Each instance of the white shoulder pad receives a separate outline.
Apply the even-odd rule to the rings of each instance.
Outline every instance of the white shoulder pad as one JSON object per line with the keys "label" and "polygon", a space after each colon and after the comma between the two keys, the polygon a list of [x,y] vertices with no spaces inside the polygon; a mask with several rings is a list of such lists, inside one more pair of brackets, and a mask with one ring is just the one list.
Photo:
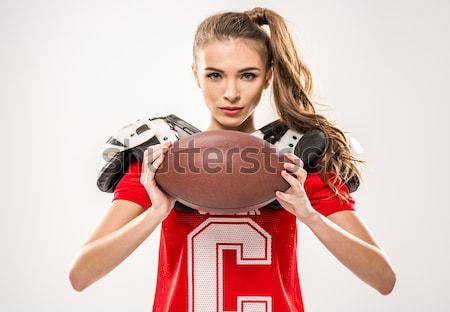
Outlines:
{"label": "white shoulder pad", "polygon": [[150,140],[155,137],[159,142],[163,142],[167,140],[174,142],[178,140],[177,132],[169,126],[164,117],[158,118],[140,120],[140,119],[123,127],[107,140],[107,141],[103,146],[101,150],[101,159],[97,169],[100,177],[111,164],[111,160],[119,153],[133,148]]}
{"label": "white shoulder pad", "polygon": [[151,145],[159,144],[169,140],[175,142],[194,133],[201,132],[200,130],[175,115],[171,114],[164,117],[158,117],[142,120],[140,119],[123,127],[107,140],[101,151],[101,159],[98,169],[97,184],[100,190],[107,192],[113,192],[116,184],[124,174],[124,170],[128,165],[132,158],[142,160],[145,148]]}
{"label": "white shoulder pad", "polygon": [[150,120],[146,119],[142,120],[140,119],[123,127],[110,138],[107,143],[108,144],[118,147],[118,151],[124,151],[137,146],[155,137],[161,142],[168,140],[174,141],[178,140],[176,133],[174,130],[173,131],[163,117]]}
{"label": "white shoulder pad", "polygon": [[[273,144],[277,149],[283,153],[283,154],[287,152],[294,153],[294,150],[296,145],[303,135],[303,134],[296,131],[292,129],[288,129],[281,137],[278,141],[274,142]],[[259,129],[250,134],[264,140],[264,133],[260,130]]]}
{"label": "white shoulder pad", "polygon": [[353,155],[358,156],[364,153],[364,149],[357,139],[350,135],[346,134],[346,137],[348,141]]}

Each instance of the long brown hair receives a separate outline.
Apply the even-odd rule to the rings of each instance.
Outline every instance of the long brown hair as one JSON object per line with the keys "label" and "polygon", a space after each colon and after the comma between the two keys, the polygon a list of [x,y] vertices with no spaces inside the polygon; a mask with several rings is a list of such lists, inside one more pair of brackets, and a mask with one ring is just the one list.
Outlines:
{"label": "long brown hair", "polygon": [[[358,163],[363,162],[352,155],[347,139],[342,130],[324,117],[316,112],[311,100],[313,86],[311,72],[300,57],[294,42],[283,18],[272,10],[258,7],[248,11],[242,12],[224,12],[207,17],[198,27],[195,36],[193,50],[195,62],[198,49],[215,40],[223,40],[241,38],[254,40],[266,61],[266,70],[273,68],[273,99],[280,121],[289,127],[303,133],[312,128],[318,128],[324,133],[327,139],[325,150],[319,164],[318,169],[321,177],[340,199],[348,200],[334,184],[330,182],[328,174],[332,173],[334,183],[340,179],[344,184],[354,177],[361,179]],[[262,25],[268,25],[270,33],[263,29]]]}

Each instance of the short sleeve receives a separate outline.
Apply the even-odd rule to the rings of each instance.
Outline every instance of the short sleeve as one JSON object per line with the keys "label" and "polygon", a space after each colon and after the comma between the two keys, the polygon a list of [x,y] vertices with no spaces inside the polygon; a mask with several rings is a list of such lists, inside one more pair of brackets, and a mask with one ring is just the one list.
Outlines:
{"label": "short sleeve", "polygon": [[349,193],[348,187],[338,179],[334,184],[331,173],[328,175],[329,181],[335,185],[339,190],[341,194],[348,198],[348,202],[347,202],[335,195],[326,182],[322,180],[319,173],[316,172],[308,174],[304,184],[304,188],[313,208],[320,213],[325,216],[329,215],[336,212],[346,210],[355,210],[354,207],[355,202]]}
{"label": "short sleeve", "polygon": [[136,203],[147,209],[152,205],[151,201],[147,192],[143,185],[140,182],[141,169],[141,165],[139,161],[135,160],[130,163],[126,172],[116,186],[114,192],[114,196],[113,201],[119,199],[128,200]]}

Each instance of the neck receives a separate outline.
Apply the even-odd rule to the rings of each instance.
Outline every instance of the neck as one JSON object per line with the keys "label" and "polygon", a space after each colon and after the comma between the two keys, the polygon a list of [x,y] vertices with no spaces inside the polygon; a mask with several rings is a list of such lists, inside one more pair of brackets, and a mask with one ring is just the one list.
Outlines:
{"label": "neck", "polygon": [[253,116],[252,114],[250,117],[245,120],[242,124],[236,127],[228,127],[221,124],[215,119],[211,116],[211,121],[209,127],[204,131],[217,130],[233,130],[248,133],[252,133],[257,130],[256,129],[254,125]]}

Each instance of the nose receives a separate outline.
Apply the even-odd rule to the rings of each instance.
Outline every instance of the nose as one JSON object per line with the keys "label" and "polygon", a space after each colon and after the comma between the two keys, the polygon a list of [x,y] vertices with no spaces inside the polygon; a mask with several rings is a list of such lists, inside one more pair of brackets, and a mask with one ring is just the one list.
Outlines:
{"label": "nose", "polygon": [[224,98],[225,98],[232,103],[233,103],[239,100],[240,98],[240,93],[238,89],[237,83],[233,80],[229,80],[227,83],[226,89],[224,94]]}

